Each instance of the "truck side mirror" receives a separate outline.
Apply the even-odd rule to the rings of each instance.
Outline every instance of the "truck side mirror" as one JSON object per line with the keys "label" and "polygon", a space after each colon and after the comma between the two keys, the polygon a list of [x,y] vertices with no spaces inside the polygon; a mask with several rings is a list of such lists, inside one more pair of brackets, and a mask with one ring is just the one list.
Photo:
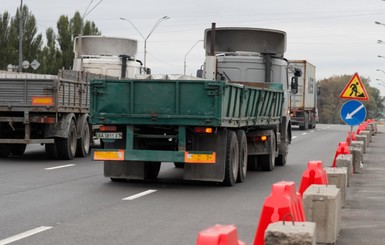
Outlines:
{"label": "truck side mirror", "polygon": [[198,71],[197,69],[196,77],[201,78],[203,78],[203,71],[204,70],[200,69]]}
{"label": "truck side mirror", "polygon": [[295,68],[294,71],[294,77],[292,77],[291,82],[291,91],[293,94],[297,94],[298,92],[298,79],[301,75],[302,77],[302,70],[298,68]]}
{"label": "truck side mirror", "polygon": [[291,91],[293,94],[297,94],[298,92],[298,78],[299,77],[295,76],[291,78]]}

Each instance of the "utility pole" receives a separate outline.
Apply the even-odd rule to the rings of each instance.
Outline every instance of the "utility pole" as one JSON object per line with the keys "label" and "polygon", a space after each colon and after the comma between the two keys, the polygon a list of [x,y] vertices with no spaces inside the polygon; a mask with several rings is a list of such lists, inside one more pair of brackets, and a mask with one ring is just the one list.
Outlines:
{"label": "utility pole", "polygon": [[19,14],[19,50],[18,67],[18,72],[22,72],[22,62],[23,58],[22,51],[23,31],[23,0],[21,0],[21,2]]}

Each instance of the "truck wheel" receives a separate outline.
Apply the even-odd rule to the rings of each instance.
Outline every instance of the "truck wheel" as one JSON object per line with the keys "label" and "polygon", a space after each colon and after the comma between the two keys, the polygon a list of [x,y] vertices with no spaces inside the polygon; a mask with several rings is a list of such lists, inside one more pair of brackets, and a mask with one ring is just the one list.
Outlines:
{"label": "truck wheel", "polygon": [[157,179],[160,170],[161,164],[161,162],[144,162],[144,179]]}
{"label": "truck wheel", "polygon": [[285,140],[283,148],[283,152],[279,154],[275,161],[276,165],[278,166],[282,166],[286,165],[288,152],[289,139],[288,138],[287,131],[286,133]]}
{"label": "truck wheel", "polygon": [[237,177],[238,173],[239,161],[239,150],[238,143],[236,135],[234,131],[229,130],[227,133],[226,153],[225,168],[225,177],[223,183],[224,185],[228,186],[232,186],[235,184]]}
{"label": "truck wheel", "polygon": [[0,144],[0,157],[8,157],[9,153],[10,155],[11,149],[9,144]]}
{"label": "truck wheel", "polygon": [[15,156],[22,156],[24,153],[26,149],[26,144],[13,144],[11,145],[10,146],[10,154],[14,155]]}
{"label": "truck wheel", "polygon": [[83,126],[83,130],[82,135],[77,141],[77,145],[76,156],[79,157],[85,157],[89,154],[90,146],[90,139],[91,141],[90,132],[90,128],[87,122],[85,122],[85,124]]}
{"label": "truck wheel", "polygon": [[68,138],[57,138],[57,150],[58,158],[62,160],[72,160],[74,157],[76,152],[77,144],[77,134],[75,122],[72,120],[70,124]]}
{"label": "truck wheel", "polygon": [[242,183],[244,180],[246,176],[247,172],[247,164],[248,156],[247,141],[246,134],[244,130],[237,130],[236,134],[239,148],[239,166],[238,170],[237,181],[238,183]]}
{"label": "truck wheel", "polygon": [[45,148],[46,154],[47,154],[49,158],[57,159],[57,152],[56,145],[55,143],[53,144],[45,144]]}
{"label": "truck wheel", "polygon": [[261,164],[261,170],[264,171],[271,171],[274,169],[275,163],[275,156],[274,151],[276,142],[275,137],[275,133],[273,132],[272,131],[270,143],[270,147],[271,151],[270,154],[258,156],[258,160]]}

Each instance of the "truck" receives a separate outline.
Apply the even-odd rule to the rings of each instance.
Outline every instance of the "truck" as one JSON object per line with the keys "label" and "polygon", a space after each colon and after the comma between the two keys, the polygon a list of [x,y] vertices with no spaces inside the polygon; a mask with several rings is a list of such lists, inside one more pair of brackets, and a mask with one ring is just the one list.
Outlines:
{"label": "truck", "polygon": [[104,176],[114,181],[139,180],[152,180],[158,177],[161,164],[173,164],[178,168],[183,168],[183,180],[218,182],[231,187],[237,182],[243,182],[248,170],[272,171],[275,165],[285,165],[287,160],[288,146],[291,141],[291,124],[288,108],[289,88],[295,89],[300,70],[289,82],[288,73],[288,63],[284,56],[286,49],[286,33],[282,31],[256,28],[225,27],[216,28],[214,23],[212,28],[206,29],[204,39],[206,56],[200,78],[170,75],[157,76],[153,75],[138,79],[114,80],[91,80],[91,110],[90,123],[102,126],[98,136],[104,141],[104,148],[93,150],[91,156],[93,161],[104,161]]}
{"label": "truck", "polygon": [[89,154],[90,146],[93,142],[95,129],[89,123],[90,99],[89,80],[97,78],[111,78],[118,79],[126,77],[132,77],[142,72],[141,62],[134,59],[137,49],[137,41],[132,39],[104,37],[98,36],[83,36],[75,39],[74,48],[75,56],[73,70],[60,70],[58,75],[51,75],[24,73],[17,73],[10,71],[0,71],[0,157],[23,155],[28,144],[43,144],[48,155],[54,158],[65,160],[71,160],[76,156],[83,157]]}
{"label": "truck", "polygon": [[[290,71],[294,71],[296,67],[297,68],[303,70],[302,75],[298,79],[298,93],[292,93],[290,97],[290,110],[292,125],[299,126],[300,130],[314,129],[318,121],[317,98],[319,94],[319,87],[317,86],[315,72],[316,74],[316,67],[308,61],[304,60],[289,60]],[[289,72],[290,76],[294,76],[294,72]]]}

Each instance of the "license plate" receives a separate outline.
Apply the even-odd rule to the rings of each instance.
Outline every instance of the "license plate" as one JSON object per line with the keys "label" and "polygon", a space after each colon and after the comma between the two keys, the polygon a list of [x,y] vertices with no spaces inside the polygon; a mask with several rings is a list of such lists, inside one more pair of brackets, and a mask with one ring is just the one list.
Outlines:
{"label": "license plate", "polygon": [[215,152],[209,153],[193,153],[185,152],[185,156],[184,159],[186,163],[210,163],[212,164],[216,162],[216,156]]}
{"label": "license plate", "polygon": [[96,132],[96,137],[100,139],[122,139],[122,132]]}

